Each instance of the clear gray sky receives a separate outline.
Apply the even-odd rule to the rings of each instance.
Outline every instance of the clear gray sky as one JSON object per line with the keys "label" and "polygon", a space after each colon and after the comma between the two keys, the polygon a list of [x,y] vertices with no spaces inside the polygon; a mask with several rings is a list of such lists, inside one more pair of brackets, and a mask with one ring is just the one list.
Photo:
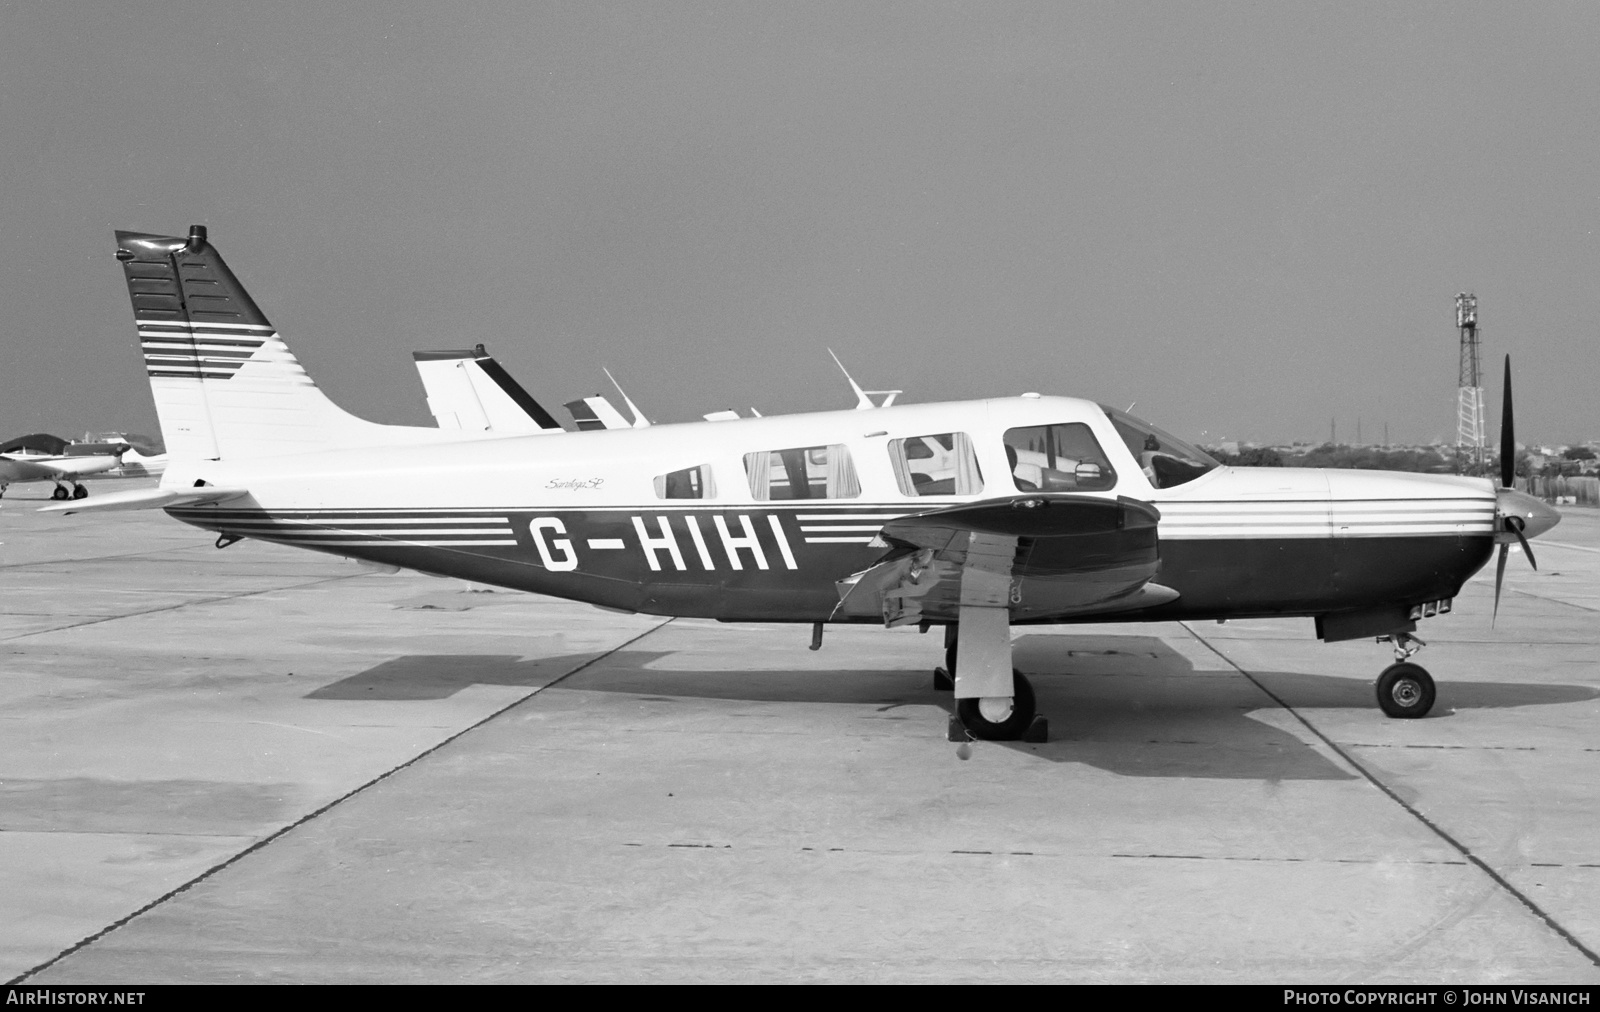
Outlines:
{"label": "clear gray sky", "polygon": [[910,401],[1041,392],[1096,397],[1201,439],[1325,439],[1334,416],[1341,435],[1416,441],[1454,434],[1457,290],[1478,294],[1495,418],[1501,354],[1515,357],[1519,437],[1550,442],[1600,437],[1596,405],[1600,295],[1600,4],[1248,3],[234,3],[136,2],[0,2],[0,437],[31,430],[156,429],[111,230],[179,233],[200,222],[325,391],[350,410],[384,422],[430,422],[408,352],[484,343],[548,406],[605,389],[604,364],[656,420],[683,421],[726,406],[774,413],[850,406],[852,398],[823,349],[833,347],[867,387],[905,387]]}

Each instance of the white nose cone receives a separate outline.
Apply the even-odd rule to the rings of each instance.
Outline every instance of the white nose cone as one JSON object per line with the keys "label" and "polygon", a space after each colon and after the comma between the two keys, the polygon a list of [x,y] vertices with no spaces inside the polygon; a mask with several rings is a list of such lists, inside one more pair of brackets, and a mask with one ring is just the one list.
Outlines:
{"label": "white nose cone", "polygon": [[1549,530],[1561,521],[1561,515],[1554,508],[1541,500],[1525,493],[1510,489],[1498,489],[1497,494],[1497,511],[1502,518],[1517,517],[1524,523],[1521,533],[1526,538],[1534,538]]}

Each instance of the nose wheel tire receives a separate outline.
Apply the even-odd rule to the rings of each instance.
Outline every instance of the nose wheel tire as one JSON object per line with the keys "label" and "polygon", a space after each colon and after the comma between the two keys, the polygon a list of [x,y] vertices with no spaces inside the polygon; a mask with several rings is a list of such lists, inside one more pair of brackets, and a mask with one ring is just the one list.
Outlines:
{"label": "nose wheel tire", "polygon": [[1436,698],[1435,684],[1428,672],[1420,666],[1409,662],[1399,662],[1385,669],[1377,679],[1376,692],[1379,705],[1385,714],[1392,718],[1412,719],[1423,717],[1431,710]]}
{"label": "nose wheel tire", "polygon": [[1036,713],[1035,696],[1030,683],[1019,671],[1013,670],[1014,693],[1007,714],[1003,701],[966,698],[956,700],[957,715],[972,737],[982,740],[996,741],[1019,740],[1032,723]]}

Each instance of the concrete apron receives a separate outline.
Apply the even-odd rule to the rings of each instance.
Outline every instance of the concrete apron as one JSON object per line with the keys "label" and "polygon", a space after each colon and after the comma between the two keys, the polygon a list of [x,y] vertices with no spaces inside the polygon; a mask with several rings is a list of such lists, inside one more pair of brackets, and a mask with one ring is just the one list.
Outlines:
{"label": "concrete apron", "polygon": [[[1316,644],[1305,620],[1198,626],[1084,626],[1017,632],[1014,661],[1033,681],[1053,736],[1046,745],[979,743],[966,763],[942,737],[951,696],[930,686],[943,641],[907,630],[835,629],[814,655],[802,628],[648,620],[423,578],[358,576],[336,560],[246,543],[219,553],[180,538],[148,557],[111,559],[146,533],[119,524],[99,558],[8,568],[7,624],[6,734],[0,742],[0,952],[14,976],[103,931],[26,979],[30,982],[599,980],[1600,981],[1600,853],[1595,842],[1597,673],[1600,525],[1568,520],[1535,574],[1513,560],[1497,627],[1488,626],[1492,572],[1471,582],[1452,615],[1425,623],[1422,661],[1441,682],[1436,715],[1418,722],[1383,719],[1370,689],[1387,651],[1370,643]],[[81,527],[60,538],[64,559],[97,534]],[[44,611],[12,615],[13,599]]]}

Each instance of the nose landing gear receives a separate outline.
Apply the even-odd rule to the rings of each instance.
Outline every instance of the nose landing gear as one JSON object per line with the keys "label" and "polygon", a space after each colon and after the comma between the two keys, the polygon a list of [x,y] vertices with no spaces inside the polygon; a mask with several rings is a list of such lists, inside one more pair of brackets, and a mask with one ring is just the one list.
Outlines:
{"label": "nose landing gear", "polygon": [[1389,642],[1393,644],[1396,661],[1381,673],[1376,684],[1377,701],[1384,713],[1391,718],[1412,719],[1423,717],[1431,710],[1436,698],[1436,687],[1430,674],[1419,665],[1408,662],[1426,643],[1408,632],[1399,632],[1378,638],[1378,642]]}

